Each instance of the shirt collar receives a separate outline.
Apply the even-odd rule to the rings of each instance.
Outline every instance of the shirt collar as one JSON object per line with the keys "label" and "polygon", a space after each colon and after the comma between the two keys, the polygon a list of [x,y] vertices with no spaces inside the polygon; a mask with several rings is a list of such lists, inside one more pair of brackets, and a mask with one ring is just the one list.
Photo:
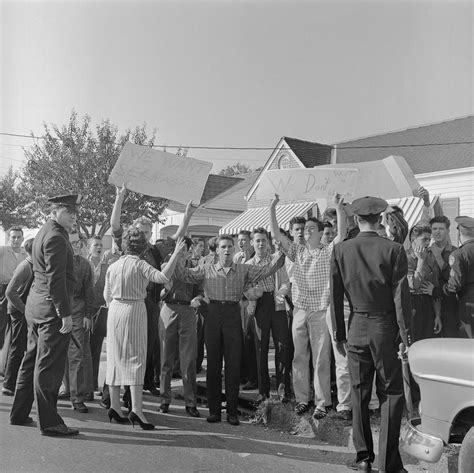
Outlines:
{"label": "shirt collar", "polygon": [[[224,268],[220,262],[219,260],[215,265],[215,267],[217,271],[224,270]],[[230,267],[229,266],[230,270],[236,271],[235,270],[235,263],[232,263]]]}

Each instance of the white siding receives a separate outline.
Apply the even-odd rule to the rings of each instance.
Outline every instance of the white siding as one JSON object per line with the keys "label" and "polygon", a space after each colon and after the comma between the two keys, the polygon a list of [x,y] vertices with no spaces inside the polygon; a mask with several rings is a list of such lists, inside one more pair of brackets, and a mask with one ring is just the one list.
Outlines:
{"label": "white siding", "polygon": [[441,199],[452,198],[459,197],[459,214],[474,217],[474,167],[459,170],[455,170],[433,173],[420,174],[415,176],[423,187],[429,191],[431,195],[439,194]]}

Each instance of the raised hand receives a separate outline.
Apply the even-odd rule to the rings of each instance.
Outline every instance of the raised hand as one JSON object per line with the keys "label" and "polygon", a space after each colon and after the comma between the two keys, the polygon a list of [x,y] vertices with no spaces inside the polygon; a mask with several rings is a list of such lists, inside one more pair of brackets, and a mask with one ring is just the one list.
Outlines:
{"label": "raised hand", "polygon": [[279,200],[280,202],[279,195],[277,194],[275,194],[275,199],[272,199],[270,203],[271,208],[276,208],[277,204],[278,206]]}
{"label": "raised hand", "polygon": [[187,204],[186,206],[185,213],[186,216],[190,216],[195,212],[198,207],[198,206],[193,205],[193,203],[191,199]]}
{"label": "raised hand", "polygon": [[116,186],[116,196],[119,197],[124,198],[126,194],[128,189],[127,188],[125,182],[124,182],[121,187]]}
{"label": "raised hand", "polygon": [[334,203],[337,209],[338,208],[342,208],[344,200],[344,199],[341,194],[337,193],[334,196]]}
{"label": "raised hand", "polygon": [[185,250],[187,250],[187,246],[184,238],[180,236],[176,242],[176,243],[174,251],[174,254],[184,253]]}

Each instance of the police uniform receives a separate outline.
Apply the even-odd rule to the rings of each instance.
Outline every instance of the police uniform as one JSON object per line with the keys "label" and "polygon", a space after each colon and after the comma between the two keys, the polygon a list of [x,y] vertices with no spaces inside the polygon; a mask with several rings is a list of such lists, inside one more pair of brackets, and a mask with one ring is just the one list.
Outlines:
{"label": "police uniform", "polygon": [[[370,465],[374,460],[373,441],[370,426],[369,409],[374,373],[377,373],[376,383],[381,405],[381,428],[379,442],[379,471],[404,471],[398,447],[399,432],[404,402],[401,364],[397,357],[399,342],[403,340],[408,346],[411,314],[410,295],[407,279],[407,257],[402,245],[381,237],[374,231],[361,231],[356,237],[335,245],[331,270],[332,323],[336,342],[346,342],[351,385],[351,395],[353,415],[353,439],[357,454],[354,469],[370,471]],[[352,209],[358,216],[380,215],[388,205],[382,198],[364,197],[353,202]],[[344,294],[348,299],[351,311],[349,319],[347,339],[344,318]]]}
{"label": "police uniform", "polygon": [[[450,267],[451,267],[449,279],[444,288],[445,293],[456,293],[459,299],[458,310],[459,319],[465,328],[470,338],[473,338],[474,330],[474,238],[470,238],[462,243],[460,247],[452,252],[449,258]],[[455,219],[458,226],[473,230],[474,228],[474,218],[461,216]]]}
{"label": "police uniform", "polygon": [[[38,424],[42,433],[48,435],[69,435],[78,434],[77,430],[67,428],[57,410],[57,398],[64,372],[70,338],[70,334],[63,334],[59,332],[62,326],[62,318],[71,315],[71,304],[75,280],[73,265],[73,252],[66,229],[53,219],[49,219],[39,231],[34,240],[32,250],[34,281],[30,291],[25,310],[25,314],[28,324],[28,346],[20,368],[10,419],[11,424],[23,424],[31,422],[30,413],[35,396],[37,404]],[[64,207],[75,213],[82,196],[72,195],[64,195],[48,199],[51,203],[59,207]]]}

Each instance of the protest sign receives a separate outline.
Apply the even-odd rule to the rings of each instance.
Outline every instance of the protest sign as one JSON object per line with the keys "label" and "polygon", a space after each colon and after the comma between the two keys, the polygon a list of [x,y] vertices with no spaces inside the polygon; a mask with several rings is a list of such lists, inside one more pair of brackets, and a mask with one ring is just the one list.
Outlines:
{"label": "protest sign", "polygon": [[337,193],[341,194],[346,200],[352,200],[357,183],[358,175],[358,170],[345,167],[319,166],[314,168],[275,170],[265,171],[262,175],[256,190],[256,198],[260,200],[273,199],[277,193],[282,201],[310,201],[321,198],[327,199],[332,197]]}
{"label": "protest sign", "polygon": [[182,157],[145,146],[135,145],[127,141],[109,177],[108,182],[120,187],[125,183],[129,190],[146,195],[174,200],[184,204],[191,200],[195,203],[199,203],[210,171],[213,163],[186,157]]}
{"label": "protest sign", "polygon": [[390,156],[381,160],[355,163],[345,163],[326,165],[318,167],[320,169],[334,169],[352,167],[358,169],[358,178],[353,198],[357,198],[370,195],[379,197],[385,199],[394,199],[418,195],[416,191],[420,185],[413,173],[410,167],[404,158],[400,156]]}

